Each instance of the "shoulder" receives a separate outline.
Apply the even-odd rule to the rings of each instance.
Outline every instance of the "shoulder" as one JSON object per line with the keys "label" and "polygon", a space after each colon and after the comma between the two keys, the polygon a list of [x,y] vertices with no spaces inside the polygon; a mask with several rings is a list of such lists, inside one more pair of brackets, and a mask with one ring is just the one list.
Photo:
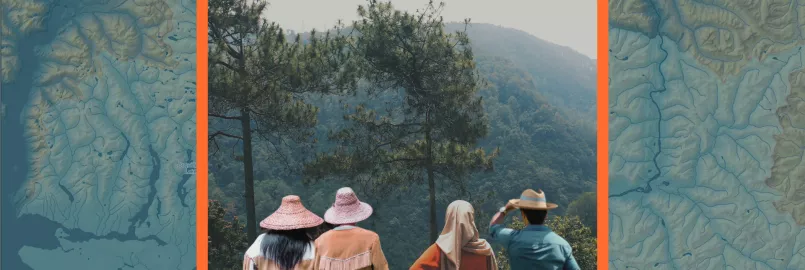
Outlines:
{"label": "shoulder", "polygon": [[317,237],[313,242],[314,247],[318,248],[322,243],[326,242],[328,238],[330,238],[332,234],[330,233],[333,231],[327,231]]}
{"label": "shoulder", "polygon": [[554,232],[550,232],[546,238],[553,244],[570,247],[570,244],[562,237]]}
{"label": "shoulder", "polygon": [[442,252],[438,245],[434,243],[430,246],[429,247],[425,252],[426,253],[431,253],[440,254]]}
{"label": "shoulder", "polygon": [[513,229],[508,227],[504,224],[495,224],[491,226],[490,225],[490,230],[503,230],[516,231],[520,231],[517,229]]}
{"label": "shoulder", "polygon": [[379,236],[376,232],[366,229],[358,227],[357,227],[350,230],[358,236],[363,238],[375,240],[379,240]]}
{"label": "shoulder", "polygon": [[379,235],[375,232],[364,228],[359,227],[355,227],[353,230],[358,233],[366,235],[374,236],[378,236]]}
{"label": "shoulder", "polygon": [[370,241],[379,241],[379,235],[371,230],[364,229],[359,227],[355,227],[347,230],[330,230],[320,235],[314,242],[318,245],[331,239],[338,238],[349,237],[349,238],[365,240]]}
{"label": "shoulder", "polygon": [[491,226],[490,227],[490,232],[493,237],[494,238],[502,236],[510,236],[516,234],[520,232],[520,230],[513,229],[509,228],[502,224],[495,224]]}
{"label": "shoulder", "polygon": [[441,255],[441,251],[437,244],[433,244],[423,253],[411,267],[410,270],[436,269],[439,267],[440,263]]}
{"label": "shoulder", "polygon": [[260,234],[252,244],[247,250],[245,253],[245,255],[251,258],[254,258],[259,256],[261,252],[261,244],[265,234]]}

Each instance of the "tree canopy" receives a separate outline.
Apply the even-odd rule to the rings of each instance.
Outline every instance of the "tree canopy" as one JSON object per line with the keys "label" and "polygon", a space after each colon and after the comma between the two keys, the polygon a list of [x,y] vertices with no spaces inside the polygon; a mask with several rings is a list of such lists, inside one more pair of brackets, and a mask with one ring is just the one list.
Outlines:
{"label": "tree canopy", "polygon": [[[404,52],[394,31],[366,36],[365,40],[389,42],[387,47],[362,45],[358,41],[359,28],[345,27],[331,33],[345,33],[349,56],[355,77],[361,78],[348,96],[338,91],[320,94],[314,92],[294,93],[292,97],[317,109],[314,122],[305,128],[305,140],[286,140],[283,144],[259,136],[254,139],[254,205],[259,216],[267,216],[279,206],[282,195],[299,194],[307,208],[320,215],[332,204],[336,190],[344,186],[353,186],[360,198],[375,207],[374,215],[359,225],[380,234],[385,254],[393,268],[407,268],[432,242],[428,231],[441,229],[445,207],[455,199],[467,200],[475,206],[477,226],[483,235],[487,234],[487,219],[501,206],[528,188],[545,190],[549,200],[559,204],[556,214],[567,215],[570,205],[584,193],[595,190],[595,131],[589,127],[594,120],[574,111],[576,106],[554,101],[559,90],[541,88],[543,78],[558,77],[574,79],[576,75],[564,71],[573,70],[580,78],[594,76],[596,71],[587,69],[570,53],[558,54],[549,61],[533,56],[561,50],[546,42],[533,42],[535,38],[522,32],[484,24],[446,24],[441,35],[428,35],[414,31],[415,21],[408,27],[401,27],[404,13],[377,7],[379,22],[398,22],[398,25],[381,25],[367,19],[364,31],[371,33],[370,29],[393,29],[417,37],[434,36],[432,42],[439,44],[445,40],[456,42],[463,35],[471,46],[467,52],[459,45],[452,51],[466,54],[450,56],[446,51],[437,53],[449,59],[464,59],[451,69],[468,71],[459,75],[468,86],[470,77],[475,76],[474,87],[451,88],[449,80],[423,84],[423,88],[410,87],[415,80],[405,79],[405,66],[422,60]],[[210,197],[234,206],[233,212],[243,219],[247,213],[244,195],[244,173],[243,162],[226,155],[210,156]],[[433,164],[455,164],[456,173],[427,178],[426,141],[421,131],[401,124],[429,124],[423,113],[461,98],[470,101],[432,114],[445,119],[467,119],[464,126],[457,125],[458,121],[443,121],[454,128],[432,127],[441,132],[432,134]],[[582,79],[562,87],[584,86],[572,92],[585,100],[594,99],[595,82]],[[456,146],[456,153],[483,153],[483,159],[464,155],[452,160],[443,159],[451,146]],[[238,139],[218,137],[221,149],[243,148]],[[446,89],[473,93],[436,95]],[[402,158],[419,159],[415,162],[382,162]],[[541,66],[560,65],[568,69],[531,68]],[[226,128],[225,122],[211,123],[210,128]],[[431,72],[446,74],[453,71],[432,68]],[[300,43],[305,44],[309,34],[302,33]],[[294,39],[286,33],[286,42],[295,43]],[[386,68],[373,68],[374,63],[382,63]],[[499,32],[508,33],[505,40],[499,38]],[[535,59],[534,63],[523,64],[524,59]],[[371,10],[364,8],[365,15],[371,18]],[[406,18],[418,21],[417,13]],[[433,188],[426,182],[434,178]],[[306,168],[301,171],[281,168]],[[460,118],[462,114],[473,117]],[[425,100],[429,96],[437,100]]]}
{"label": "tree canopy", "polygon": [[247,218],[246,225],[249,239],[257,236],[254,196],[254,188],[252,135],[256,135],[275,147],[289,140],[298,142],[312,139],[312,128],[316,122],[317,108],[298,96],[305,93],[330,93],[334,91],[355,88],[354,70],[349,63],[349,54],[346,48],[346,37],[326,33],[321,38],[314,31],[304,43],[299,35],[290,43],[286,38],[286,34],[281,27],[260,17],[268,4],[261,0],[214,0],[209,2],[208,39],[210,44],[209,59],[209,109],[211,154],[217,154],[221,148],[217,140],[221,137],[239,140],[242,151],[241,155],[233,151],[233,158],[243,163],[244,177],[244,193]]}
{"label": "tree canopy", "polygon": [[329,140],[337,144],[334,149],[305,166],[305,175],[311,178],[340,176],[376,191],[390,186],[397,188],[427,182],[430,201],[430,239],[434,242],[437,236],[435,186],[437,177],[450,181],[449,186],[463,189],[465,180],[472,171],[492,170],[492,160],[496,153],[487,154],[484,149],[475,147],[479,139],[487,135],[488,127],[481,96],[477,96],[479,80],[469,40],[464,32],[445,33],[443,20],[438,15],[442,7],[432,3],[416,14],[398,11],[389,3],[371,1],[357,10],[361,18],[353,24],[355,40],[351,49],[362,65],[362,76],[368,85],[370,94],[387,93],[392,101],[380,110],[362,104],[350,109],[344,117],[349,126],[331,133]]}

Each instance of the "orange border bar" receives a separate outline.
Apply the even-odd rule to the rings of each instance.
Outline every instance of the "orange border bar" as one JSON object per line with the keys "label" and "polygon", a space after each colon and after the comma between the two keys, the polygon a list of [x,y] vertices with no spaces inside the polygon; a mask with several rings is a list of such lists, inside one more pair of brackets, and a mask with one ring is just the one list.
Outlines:
{"label": "orange border bar", "polygon": [[197,0],[196,11],[197,24],[196,39],[197,54],[196,59],[197,82],[196,115],[197,126],[196,135],[196,221],[196,252],[197,270],[208,270],[208,234],[208,139],[207,135],[208,125],[208,42],[208,4],[207,0]]}
{"label": "orange border bar", "polygon": [[599,0],[597,7],[597,111],[597,248],[598,252],[597,261],[597,269],[608,270],[608,264],[609,208],[608,202],[609,150],[608,144],[609,140],[608,132],[609,124],[609,93],[608,88],[609,80],[608,61],[609,57],[608,46],[608,0]]}

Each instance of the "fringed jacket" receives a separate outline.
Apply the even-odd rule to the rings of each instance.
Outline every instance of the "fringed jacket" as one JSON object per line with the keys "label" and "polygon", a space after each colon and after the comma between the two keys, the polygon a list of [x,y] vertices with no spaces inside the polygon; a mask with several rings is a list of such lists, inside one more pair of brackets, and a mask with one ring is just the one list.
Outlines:
{"label": "fringed jacket", "polygon": [[321,235],[315,242],[316,256],[314,269],[321,270],[362,270],[366,269],[383,270],[388,270],[389,268],[387,261],[381,248],[379,237],[376,233],[365,229],[353,226],[339,226]]}

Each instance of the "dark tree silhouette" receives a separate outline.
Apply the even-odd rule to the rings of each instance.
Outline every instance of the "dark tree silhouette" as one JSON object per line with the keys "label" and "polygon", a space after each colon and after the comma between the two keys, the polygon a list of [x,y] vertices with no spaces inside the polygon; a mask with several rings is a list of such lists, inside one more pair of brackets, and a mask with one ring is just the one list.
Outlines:
{"label": "dark tree silhouette", "polygon": [[[286,39],[286,33],[277,24],[268,22],[260,18],[267,4],[260,0],[211,0],[209,4],[209,41],[210,45],[209,68],[209,116],[211,128],[209,138],[213,155],[220,150],[219,138],[235,139],[243,154],[232,153],[236,160],[243,162],[248,236],[253,240],[257,235],[254,194],[253,135],[261,136],[268,143],[281,144],[286,140],[301,141],[310,139],[318,110],[315,106],[305,103],[299,96],[305,93],[328,93],[354,88],[355,80],[348,61],[349,55],[345,49],[345,38],[326,32],[322,38],[314,32],[303,42],[298,34],[293,42]],[[228,122],[234,122],[234,126],[227,126]]]}

